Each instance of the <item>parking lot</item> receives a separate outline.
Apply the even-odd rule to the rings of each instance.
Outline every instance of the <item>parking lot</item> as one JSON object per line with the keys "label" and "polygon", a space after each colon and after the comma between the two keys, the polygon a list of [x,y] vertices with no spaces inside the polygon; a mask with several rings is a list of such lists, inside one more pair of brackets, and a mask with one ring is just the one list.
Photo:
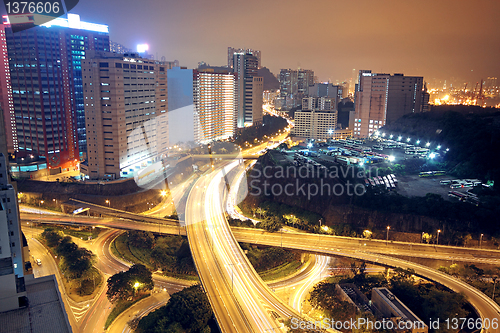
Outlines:
{"label": "parking lot", "polygon": [[[433,193],[441,195],[443,199],[448,200],[453,199],[448,196],[448,192],[451,190],[449,185],[441,185],[440,182],[442,180],[447,180],[452,179],[448,176],[440,176],[432,178],[421,178],[417,175],[408,175],[404,176],[399,176],[399,182],[398,193],[404,196],[424,196],[428,193]],[[456,201],[455,199],[450,201]]]}
{"label": "parking lot", "polygon": [[[457,201],[457,199],[448,196],[449,191],[451,191],[450,186],[440,184],[440,180],[451,180],[455,178],[449,176],[419,177],[419,175],[398,175],[398,183],[395,191],[404,196],[410,197],[415,196],[424,196],[428,193],[440,194],[444,200]],[[405,154],[405,148],[385,148],[378,150],[373,149],[373,145],[380,145],[380,142],[370,141],[366,141],[357,145],[372,148],[373,152],[391,157],[392,162],[386,161],[374,164],[365,164],[365,167],[370,167],[381,168],[404,162],[406,160],[423,159],[427,156],[421,156]],[[332,143],[316,143],[312,146],[302,149],[309,152],[302,153],[307,156],[298,161],[312,160],[311,164],[316,162],[329,168],[333,165],[338,165],[336,162],[336,156],[330,156],[320,152],[333,148],[345,148],[344,144],[337,142]],[[351,150],[352,156],[362,157],[364,154]],[[289,152],[287,155],[290,162],[293,158],[294,153]],[[458,189],[457,192],[466,192],[466,189]]]}

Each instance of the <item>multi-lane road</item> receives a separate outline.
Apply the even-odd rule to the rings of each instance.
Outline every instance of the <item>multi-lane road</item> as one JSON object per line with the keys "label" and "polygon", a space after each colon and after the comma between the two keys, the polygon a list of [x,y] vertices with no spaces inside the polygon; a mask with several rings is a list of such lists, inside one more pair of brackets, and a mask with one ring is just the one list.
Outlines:
{"label": "multi-lane road", "polygon": [[[291,232],[274,234],[267,233],[260,230],[233,228],[234,236],[224,216],[225,201],[232,196],[226,191],[236,186],[231,175],[238,168],[243,172],[242,161],[227,162],[215,170],[200,177],[195,184],[196,190],[190,192],[186,206],[186,229],[168,225],[111,219],[106,220],[96,219],[73,218],[70,222],[89,223],[125,229],[136,229],[167,233],[187,233],[193,256],[201,280],[217,318],[222,332],[251,332],[282,331],[282,319],[299,316],[298,312],[278,298],[274,292],[260,279],[239,246],[237,241],[296,249],[320,254],[350,257],[394,267],[410,268],[415,270],[416,274],[440,283],[458,292],[463,292],[482,318],[497,318],[500,314],[500,307],[489,298],[474,288],[459,280],[433,269],[397,258],[401,256],[430,258],[498,264],[500,260],[500,253],[496,251],[466,249],[454,247],[363,240],[314,234],[295,233]],[[305,293],[298,292],[291,303],[300,310],[301,295]],[[51,217],[46,219],[64,221],[65,217]]]}

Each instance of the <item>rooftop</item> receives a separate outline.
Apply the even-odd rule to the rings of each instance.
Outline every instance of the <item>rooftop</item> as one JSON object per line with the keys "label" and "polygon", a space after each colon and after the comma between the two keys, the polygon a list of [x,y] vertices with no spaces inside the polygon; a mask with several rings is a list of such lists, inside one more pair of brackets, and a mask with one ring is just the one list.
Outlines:
{"label": "rooftop", "polygon": [[0,324],[3,333],[41,333],[45,332],[58,333],[71,333],[72,331],[62,302],[54,275],[38,278],[32,278],[26,277],[25,281],[28,300],[29,300],[29,307],[8,312],[0,313]]}

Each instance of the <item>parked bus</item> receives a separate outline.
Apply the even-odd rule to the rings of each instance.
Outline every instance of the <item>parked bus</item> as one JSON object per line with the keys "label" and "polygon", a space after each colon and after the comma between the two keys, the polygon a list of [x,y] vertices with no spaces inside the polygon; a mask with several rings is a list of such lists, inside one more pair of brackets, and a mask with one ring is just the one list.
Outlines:
{"label": "parked bus", "polygon": [[433,176],[433,172],[431,171],[427,171],[429,172],[421,172],[419,173],[419,177],[431,177]]}

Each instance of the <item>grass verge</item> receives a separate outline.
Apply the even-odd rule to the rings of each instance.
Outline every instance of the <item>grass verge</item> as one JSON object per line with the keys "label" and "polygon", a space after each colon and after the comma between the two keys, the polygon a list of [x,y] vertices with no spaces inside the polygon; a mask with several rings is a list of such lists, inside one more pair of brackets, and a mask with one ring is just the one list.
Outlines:
{"label": "grass verge", "polygon": [[150,296],[150,294],[144,294],[139,298],[135,300],[131,301],[123,300],[125,301],[118,301],[107,318],[105,324],[105,330],[107,330],[114,320],[123,312],[129,308],[134,304],[143,299]]}
{"label": "grass verge", "polygon": [[298,260],[293,260],[295,261],[288,262],[275,268],[258,273],[261,278],[265,281],[270,281],[279,280],[283,279],[292,274],[296,272],[302,267],[303,263]]}
{"label": "grass verge", "polygon": [[[157,269],[149,261],[151,250],[135,248],[135,247],[129,245],[127,233],[123,233],[123,234],[119,236],[112,242],[111,249],[112,253],[116,256],[122,258],[131,263],[139,263],[144,265],[153,272]],[[177,274],[169,272],[165,272],[164,275],[178,279],[181,279],[191,281],[199,281],[199,277],[197,276],[182,274]]]}

